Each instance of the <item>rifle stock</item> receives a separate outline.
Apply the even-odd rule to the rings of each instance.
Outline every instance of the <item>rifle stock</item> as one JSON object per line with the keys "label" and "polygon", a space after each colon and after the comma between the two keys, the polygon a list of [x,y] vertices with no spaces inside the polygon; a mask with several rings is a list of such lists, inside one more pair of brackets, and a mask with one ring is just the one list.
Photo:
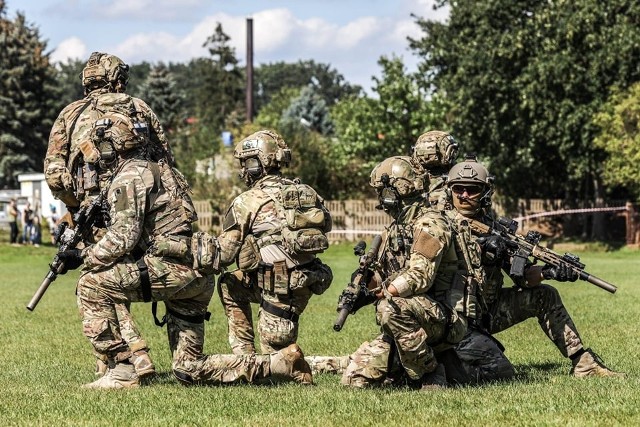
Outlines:
{"label": "rifle stock", "polygon": [[580,262],[579,257],[571,253],[567,253],[563,256],[549,249],[538,244],[541,237],[540,233],[530,232],[525,237],[516,233],[515,221],[505,218],[498,218],[499,227],[492,227],[479,221],[470,219],[468,220],[472,230],[479,234],[492,234],[500,236],[518,248],[511,254],[517,257],[530,256],[545,263],[556,267],[562,264],[568,265],[573,271],[577,273],[579,278],[612,293],[617,292],[617,287],[606,281],[584,271],[586,266]]}

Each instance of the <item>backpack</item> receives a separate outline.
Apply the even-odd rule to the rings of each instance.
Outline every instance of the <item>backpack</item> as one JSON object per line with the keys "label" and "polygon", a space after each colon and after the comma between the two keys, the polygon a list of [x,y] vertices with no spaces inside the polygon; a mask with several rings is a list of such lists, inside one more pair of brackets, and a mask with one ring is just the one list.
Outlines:
{"label": "backpack", "polygon": [[122,93],[109,93],[101,93],[96,97],[88,99],[71,125],[68,133],[71,137],[71,151],[69,164],[71,172],[75,174],[75,169],[82,159],[84,163],[94,164],[102,161],[107,163],[115,159],[115,151],[125,151],[136,146],[149,144],[150,140],[148,126],[141,112],[137,110],[133,98],[129,95]]}
{"label": "backpack", "polygon": [[279,188],[267,188],[263,189],[274,203],[283,224],[268,235],[257,240],[260,246],[274,242],[275,235],[280,234],[283,248],[290,254],[314,254],[323,252],[330,246],[326,234],[331,230],[332,224],[330,215],[323,203],[322,199],[312,187],[293,181],[287,181]]}

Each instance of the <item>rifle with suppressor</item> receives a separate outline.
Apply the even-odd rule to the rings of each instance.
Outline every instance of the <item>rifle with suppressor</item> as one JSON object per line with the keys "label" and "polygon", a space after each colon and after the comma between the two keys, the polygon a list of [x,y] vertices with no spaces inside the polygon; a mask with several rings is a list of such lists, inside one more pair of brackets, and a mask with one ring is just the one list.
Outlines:
{"label": "rifle with suppressor", "polygon": [[338,315],[333,327],[334,331],[340,331],[344,324],[348,315],[354,313],[357,309],[374,301],[375,297],[367,286],[373,272],[373,270],[382,241],[381,235],[376,235],[373,240],[369,251],[365,253],[366,245],[365,241],[360,241],[354,248],[354,255],[359,256],[359,265],[352,276],[352,280],[343,291],[339,297],[337,309]]}
{"label": "rifle with suppressor", "polygon": [[511,258],[511,266],[509,276],[515,279],[524,279],[524,272],[529,256],[555,267],[565,264],[576,273],[581,280],[586,281],[611,293],[615,293],[618,287],[585,271],[585,264],[581,263],[579,257],[571,253],[559,254],[545,247],[539,245],[542,235],[535,231],[529,231],[525,237],[516,233],[518,226],[516,221],[508,218],[499,217],[495,228],[476,220],[468,220],[472,230],[481,235],[496,235],[501,237],[507,242],[508,252]]}
{"label": "rifle with suppressor", "polygon": [[61,222],[60,226],[56,233],[57,237],[55,243],[59,245],[57,252],[49,266],[49,270],[39,287],[26,307],[28,310],[33,311],[48,288],[51,283],[56,280],[57,276],[63,272],[65,268],[65,262],[60,256],[61,253],[71,249],[75,249],[80,242],[92,231],[92,227],[97,214],[102,211],[102,207],[105,195],[105,191],[101,191],[99,195],[88,204],[78,210],[72,217],[71,226],[66,222]]}

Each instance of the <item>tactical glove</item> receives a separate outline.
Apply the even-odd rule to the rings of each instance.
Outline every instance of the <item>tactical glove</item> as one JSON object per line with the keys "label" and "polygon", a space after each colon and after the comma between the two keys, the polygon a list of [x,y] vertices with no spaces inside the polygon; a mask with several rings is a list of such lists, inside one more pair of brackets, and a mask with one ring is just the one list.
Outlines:
{"label": "tactical glove", "polygon": [[561,282],[575,282],[579,277],[578,273],[571,268],[565,263],[560,263],[557,267],[550,265],[545,265],[542,269],[542,275],[545,280],[555,280]]}
{"label": "tactical glove", "polygon": [[371,291],[361,288],[355,299],[351,313],[355,313],[358,310],[363,307],[371,304],[378,300],[378,298]]}
{"label": "tactical glove", "polygon": [[476,241],[480,246],[482,250],[482,261],[483,265],[491,266],[500,264],[507,254],[507,245],[505,241],[502,237],[494,235],[490,235],[492,236],[480,237]]}
{"label": "tactical glove", "polygon": [[59,274],[65,274],[70,270],[74,270],[78,268],[83,264],[83,260],[80,249],[69,249],[59,253],[58,257],[64,262],[63,267]]}

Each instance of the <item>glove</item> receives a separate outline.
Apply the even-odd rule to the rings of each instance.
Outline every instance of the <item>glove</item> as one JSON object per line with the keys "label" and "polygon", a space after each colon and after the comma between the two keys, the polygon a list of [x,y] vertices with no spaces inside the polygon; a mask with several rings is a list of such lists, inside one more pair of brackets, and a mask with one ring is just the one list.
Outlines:
{"label": "glove", "polygon": [[[367,269],[364,273],[362,279],[365,284],[368,284],[372,279],[375,273],[371,270]],[[359,273],[358,270],[357,270],[352,273],[351,278],[351,283],[354,283],[354,281]]]}
{"label": "glove", "polygon": [[579,277],[578,273],[571,268],[566,263],[562,263],[556,267],[546,264],[542,269],[542,275],[545,280],[555,280],[561,282],[575,282]]}
{"label": "glove", "polygon": [[480,245],[482,252],[482,261],[483,265],[491,266],[500,264],[507,254],[507,245],[505,241],[501,236],[492,235],[491,236],[481,237],[475,241]]}
{"label": "glove", "polygon": [[353,306],[352,313],[356,313],[359,309],[363,307],[371,304],[375,302],[378,298],[371,291],[365,290],[361,288],[355,299]]}
{"label": "glove", "polygon": [[62,269],[58,274],[66,274],[68,271],[77,269],[83,264],[83,260],[80,249],[71,249],[60,252],[58,256],[59,259],[65,263]]}

